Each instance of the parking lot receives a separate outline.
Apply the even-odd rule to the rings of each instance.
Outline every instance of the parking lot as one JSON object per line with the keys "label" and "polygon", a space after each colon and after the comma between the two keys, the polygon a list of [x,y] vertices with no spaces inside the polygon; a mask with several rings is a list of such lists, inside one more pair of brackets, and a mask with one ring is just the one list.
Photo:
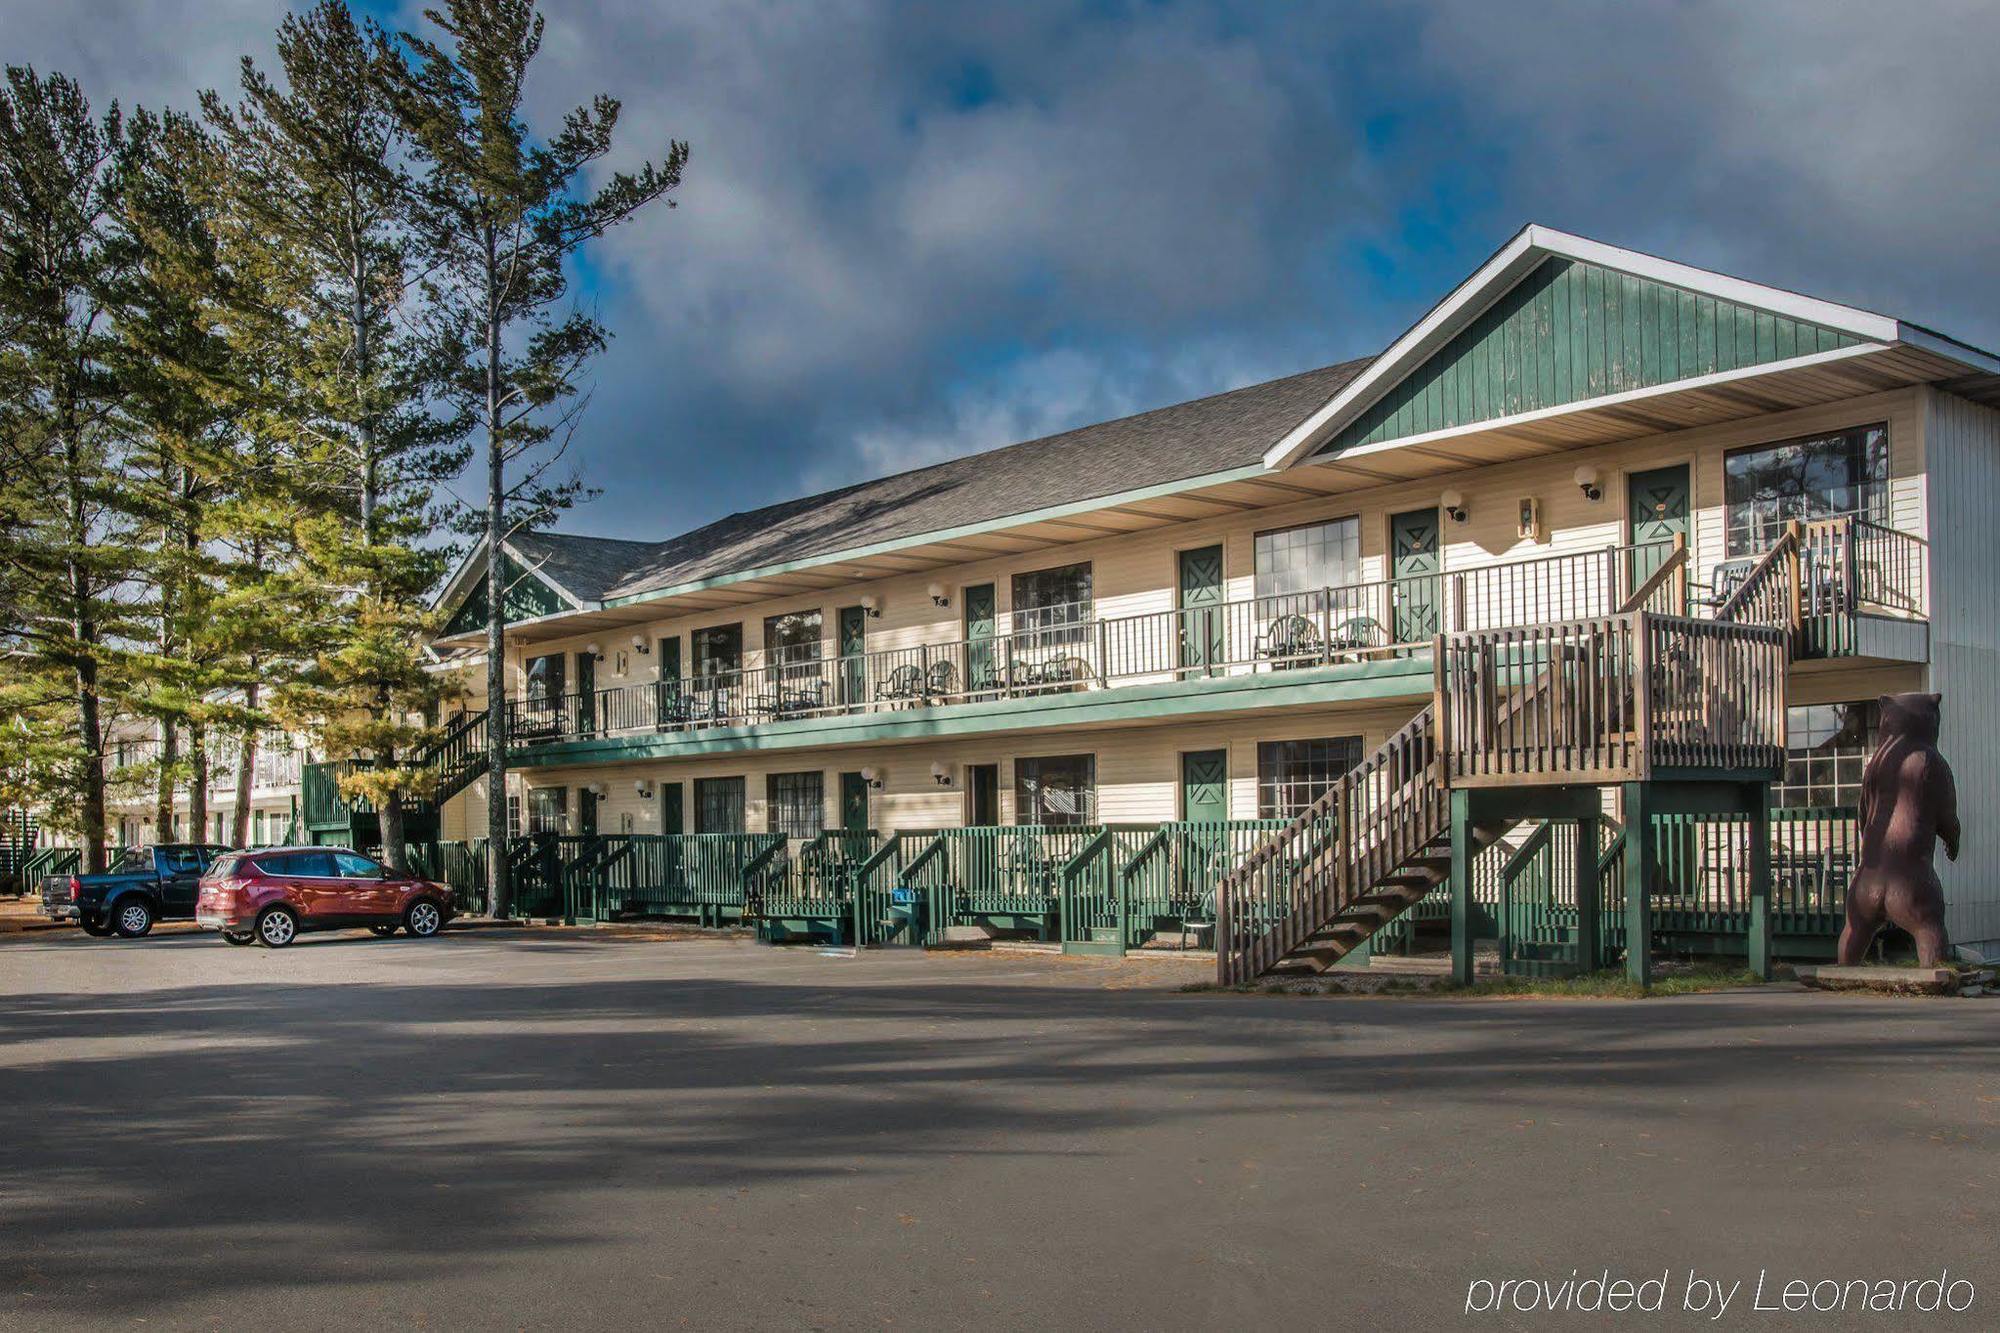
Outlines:
{"label": "parking lot", "polygon": [[[0,1325],[33,1329],[147,1321],[150,1327],[1018,1327],[1435,1326],[1458,1319],[1541,1327],[1541,1316],[1463,1313],[1470,1283],[1489,1278],[1669,1274],[1676,1301],[1687,1270],[1752,1279],[1961,1276],[1978,1285],[1978,1304],[1948,1325],[1992,1328],[2000,1299],[1995,1237],[1996,1005],[1764,992],[1621,1003],[1177,994],[1202,966],[1168,959],[1128,965],[1021,954],[832,956],[736,941],[631,939],[609,932],[466,931],[425,943],[340,933],[281,950],[239,949],[172,927],[130,944],[45,931],[0,936],[0,1100],[8,1119],[0,1227],[9,1262]],[[1880,1325],[1882,1315],[1813,1315],[1814,1328]]]}

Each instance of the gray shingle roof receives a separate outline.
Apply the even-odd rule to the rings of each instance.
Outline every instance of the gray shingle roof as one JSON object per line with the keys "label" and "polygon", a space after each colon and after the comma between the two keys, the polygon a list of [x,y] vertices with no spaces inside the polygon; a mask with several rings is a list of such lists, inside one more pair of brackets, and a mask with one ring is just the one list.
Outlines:
{"label": "gray shingle roof", "polygon": [[540,561],[563,587],[588,600],[623,598],[734,573],[788,563],[1257,464],[1269,448],[1364,369],[1372,358],[1363,358],[734,515],[657,544],[544,533],[522,533],[514,545]]}

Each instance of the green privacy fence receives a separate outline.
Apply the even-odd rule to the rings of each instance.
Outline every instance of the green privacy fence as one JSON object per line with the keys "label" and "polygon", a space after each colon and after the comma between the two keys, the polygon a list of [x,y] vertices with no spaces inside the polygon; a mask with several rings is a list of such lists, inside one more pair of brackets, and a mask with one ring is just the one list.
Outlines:
{"label": "green privacy fence", "polygon": [[[1600,956],[1589,961],[1578,957],[1574,823],[1558,821],[1545,825],[1510,862],[1502,878],[1502,962],[1507,971],[1524,974],[1562,973],[1611,966],[1625,949],[1624,872],[1629,830],[1607,834],[1597,859]],[[1735,814],[1657,815],[1650,822],[1658,869],[1647,894],[1650,928],[1656,950],[1734,954],[1747,951],[1751,919],[1752,818]],[[1859,838],[1855,811],[1847,806],[1772,810],[1770,831],[1772,948],[1774,956],[1804,960],[1829,957],[1843,922],[1846,893],[1858,860]]]}
{"label": "green privacy fence", "polygon": [[826,830],[812,839],[794,840],[787,848],[750,867],[745,911],[756,922],[759,938],[771,942],[799,939],[819,939],[837,943],[849,942],[853,938],[855,886],[860,868],[881,849],[883,839],[876,831]]}
{"label": "green privacy fence", "polygon": [[39,893],[42,877],[75,873],[81,861],[80,849],[73,847],[50,847],[38,850],[28,857],[20,872],[20,894]]}

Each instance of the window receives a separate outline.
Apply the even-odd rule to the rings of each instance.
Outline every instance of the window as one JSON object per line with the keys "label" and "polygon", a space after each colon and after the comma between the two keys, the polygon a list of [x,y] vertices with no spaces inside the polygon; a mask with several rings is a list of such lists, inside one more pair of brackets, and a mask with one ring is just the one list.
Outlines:
{"label": "window", "polygon": [[528,834],[563,833],[567,822],[567,787],[535,787],[528,791]]}
{"label": "window", "polygon": [[300,852],[287,854],[261,863],[267,871],[281,877],[336,878],[334,856],[329,852]]}
{"label": "window", "polygon": [[520,799],[518,795],[510,794],[506,797],[508,831],[510,836],[520,836],[522,831],[522,812]]}
{"label": "window", "polygon": [[1255,594],[1258,598],[1281,597],[1359,582],[1360,563],[1359,518],[1347,518],[1256,534],[1254,545]]}
{"label": "window", "polygon": [[1852,514],[1886,523],[1888,515],[1889,442],[1886,426],[1877,424],[1823,436],[1803,438],[1734,451],[1725,456],[1725,494],[1728,555],[1732,558],[1760,554],[1781,536],[1784,523],[1793,519],[1807,521]]}
{"label": "window", "polygon": [[766,662],[774,666],[784,666],[818,661],[822,650],[822,612],[816,609],[767,617],[764,622],[764,639]]}
{"label": "window", "polygon": [[732,676],[740,670],[742,659],[742,624],[722,625],[694,631],[691,636],[692,665],[698,688],[718,689],[729,682],[718,677]]}
{"label": "window", "polygon": [[524,695],[529,704],[547,708],[556,706],[565,693],[565,660],[563,654],[549,654],[530,658],[526,662]]}
{"label": "window", "polygon": [[1085,563],[1014,575],[1012,582],[1013,623],[1016,630],[1043,630],[1080,625],[1089,621],[1092,615],[1092,566]]}
{"label": "window", "polygon": [[1020,759],[1015,762],[1016,824],[1070,827],[1096,823],[1095,761],[1093,754]]}
{"label": "window", "polygon": [[1306,809],[1364,757],[1360,737],[1340,737],[1261,742],[1258,747],[1258,802],[1260,818],[1294,818]]}
{"label": "window", "polygon": [[767,778],[768,828],[771,833],[781,833],[791,838],[810,839],[818,836],[824,828],[824,807],[823,776],[821,772],[771,773]]}
{"label": "window", "polygon": [[740,776],[696,779],[695,784],[695,833],[741,833],[745,831],[745,779]]}
{"label": "window", "polygon": [[381,878],[384,872],[382,866],[370,858],[352,852],[336,851],[334,857],[337,873],[344,878]]}
{"label": "window", "polygon": [[254,810],[252,816],[252,839],[253,845],[262,845],[266,838],[266,812],[262,810]]}
{"label": "window", "polygon": [[1784,779],[1772,789],[1773,805],[1784,808],[1858,807],[1862,772],[1878,741],[1879,712],[1875,701],[1824,705],[1797,706],[1787,709],[1787,753]]}

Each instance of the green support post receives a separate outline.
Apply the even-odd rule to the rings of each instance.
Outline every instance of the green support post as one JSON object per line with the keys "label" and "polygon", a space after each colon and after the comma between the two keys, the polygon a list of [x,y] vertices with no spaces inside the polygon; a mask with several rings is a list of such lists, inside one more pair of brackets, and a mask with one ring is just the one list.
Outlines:
{"label": "green support post", "polygon": [[1649,893],[1655,876],[1657,855],[1651,827],[1651,788],[1647,782],[1624,783],[1624,804],[1626,819],[1626,844],[1624,856],[1624,877],[1627,951],[1626,972],[1628,979],[1642,986],[1650,986],[1651,952]]}
{"label": "green support post", "polygon": [[1751,785],[1748,802],[1751,814],[1750,911],[1747,945],[1748,969],[1761,980],[1770,981],[1772,974],[1772,929],[1771,912],[1772,876],[1770,791],[1767,783]]}
{"label": "green support post", "polygon": [[1473,885],[1471,839],[1471,791],[1463,787],[1451,790],[1451,893],[1452,909],[1451,942],[1453,978],[1458,985],[1470,986],[1474,979],[1473,928]]}
{"label": "green support post", "polygon": [[1574,870],[1577,930],[1576,945],[1579,970],[1588,973],[1596,970],[1602,961],[1597,870],[1599,831],[1599,820],[1595,815],[1577,819]]}

